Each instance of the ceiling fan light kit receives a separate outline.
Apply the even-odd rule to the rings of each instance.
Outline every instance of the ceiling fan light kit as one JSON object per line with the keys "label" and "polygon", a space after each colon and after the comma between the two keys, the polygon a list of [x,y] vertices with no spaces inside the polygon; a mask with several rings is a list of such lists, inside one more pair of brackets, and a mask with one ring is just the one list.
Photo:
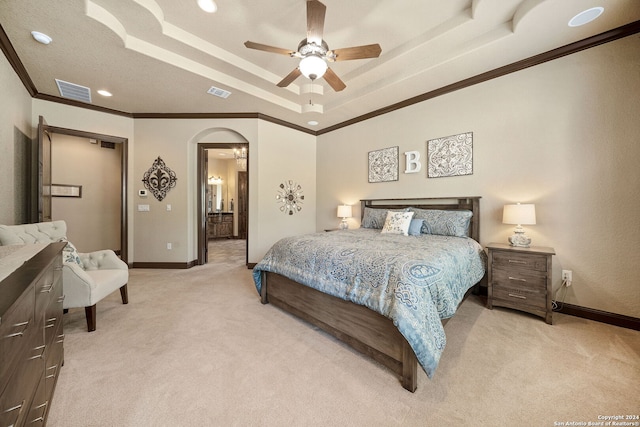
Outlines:
{"label": "ceiling fan light kit", "polygon": [[307,0],[307,37],[300,42],[296,51],[276,47],[248,41],[244,44],[248,48],[300,58],[299,66],[282,79],[276,86],[286,87],[302,74],[313,81],[320,78],[324,78],[334,91],[342,91],[347,85],[328,67],[328,62],[347,60],[375,58],[381,54],[381,47],[377,44],[330,50],[327,44],[323,39],[323,31],[326,8],[324,4],[317,0]]}
{"label": "ceiling fan light kit", "polygon": [[328,67],[328,65],[325,60],[314,54],[312,54],[301,59],[299,64],[299,68],[302,74],[306,77],[312,80],[315,80],[323,77]]}

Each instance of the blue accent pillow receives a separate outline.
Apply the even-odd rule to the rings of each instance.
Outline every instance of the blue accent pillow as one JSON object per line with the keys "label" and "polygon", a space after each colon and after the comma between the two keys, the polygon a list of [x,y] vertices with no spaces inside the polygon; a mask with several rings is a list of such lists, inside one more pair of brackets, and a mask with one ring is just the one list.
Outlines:
{"label": "blue accent pillow", "polygon": [[82,262],[74,245],[65,238],[67,237],[63,237],[58,240],[60,242],[66,242],[66,246],[63,249],[62,255],[64,263],[74,263],[79,265],[83,270],[84,267]]}
{"label": "blue accent pillow", "polygon": [[422,219],[412,219],[408,230],[408,235],[417,236],[415,235],[420,235],[424,220]]}
{"label": "blue accent pillow", "polygon": [[469,229],[472,212],[468,210],[434,210],[414,208],[409,209],[415,213],[414,218],[424,220],[421,231],[424,234],[429,234],[460,237],[469,237]]}

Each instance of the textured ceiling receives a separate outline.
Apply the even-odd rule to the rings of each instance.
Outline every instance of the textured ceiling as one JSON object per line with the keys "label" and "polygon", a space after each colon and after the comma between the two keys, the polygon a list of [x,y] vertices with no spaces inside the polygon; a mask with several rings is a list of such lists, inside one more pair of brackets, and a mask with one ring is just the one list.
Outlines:
{"label": "textured ceiling", "polygon": [[[0,22],[38,94],[60,97],[55,78],[91,88],[93,105],[133,114],[160,113],[257,113],[316,131],[339,124],[379,109],[515,62],[640,20],[640,0],[404,0],[394,1],[354,0],[322,0],[327,8],[323,38],[332,49],[378,43],[383,47],[379,58],[331,63],[330,67],[347,85],[345,90],[336,93],[322,80],[309,87],[310,81],[301,76],[285,89],[275,85],[297,66],[298,59],[249,49],[244,46],[246,40],[294,50],[306,35],[306,0],[217,0],[218,12],[209,15],[198,8],[196,1],[154,0],[67,0],[63,2],[35,0],[0,1]],[[566,24],[576,13],[594,6],[605,7],[602,16],[587,25],[573,28]],[[54,40],[48,47],[35,42],[29,33],[34,30],[48,34]],[[206,94],[211,85],[232,92],[226,100]],[[108,99],[95,93],[99,89],[107,89],[114,95]],[[317,126],[308,125],[309,120],[320,122]]]}

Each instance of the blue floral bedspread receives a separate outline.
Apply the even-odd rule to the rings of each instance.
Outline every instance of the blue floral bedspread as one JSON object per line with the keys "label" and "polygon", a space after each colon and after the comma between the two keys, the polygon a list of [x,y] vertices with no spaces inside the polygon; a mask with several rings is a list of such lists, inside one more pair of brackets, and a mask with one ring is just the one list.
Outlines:
{"label": "blue floral bedspread", "polygon": [[275,244],[253,270],[253,277],[259,294],[261,289],[261,271],[267,271],[276,273],[323,292],[367,307],[391,319],[413,349],[419,362],[429,377],[433,376],[446,343],[446,338],[441,320],[453,316],[466,291],[481,280],[485,272],[486,256],[481,246],[471,238],[433,235],[406,236],[380,233],[380,229],[356,229],[303,235],[285,238]]}

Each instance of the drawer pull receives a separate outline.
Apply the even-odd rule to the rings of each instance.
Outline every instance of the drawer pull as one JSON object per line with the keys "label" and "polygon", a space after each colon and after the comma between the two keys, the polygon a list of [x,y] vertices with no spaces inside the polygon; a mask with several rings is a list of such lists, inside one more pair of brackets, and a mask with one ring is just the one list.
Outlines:
{"label": "drawer pull", "polygon": [[23,336],[26,331],[28,328],[30,321],[28,321],[19,323],[13,325],[13,327],[17,327],[24,326],[23,330],[19,332],[13,333],[5,336],[5,338],[11,338],[21,336]]}
{"label": "drawer pull", "polygon": [[54,327],[56,323],[57,318],[55,317],[53,317],[46,320],[45,330],[47,328]]}
{"label": "drawer pull", "polygon": [[30,357],[26,360],[34,360],[40,358],[44,358],[45,349],[45,345],[43,345],[41,346],[36,347],[32,350],[41,350],[41,353],[38,355]]}
{"label": "drawer pull", "polygon": [[58,343],[63,343],[64,341],[65,336],[66,335],[62,334],[57,337],[59,339],[55,342]]}
{"label": "drawer pull", "polygon": [[31,409],[34,410],[41,410],[43,414],[43,415],[34,419],[29,422],[30,424],[39,423],[43,423],[44,421],[44,413],[46,412],[46,408],[48,405],[48,400],[43,403]]}
{"label": "drawer pull", "polygon": [[52,283],[47,286],[43,286],[43,289],[39,292],[42,293],[50,293],[51,291],[54,287],[54,283]]}
{"label": "drawer pull", "polygon": [[25,403],[24,399],[20,404],[2,411],[1,415],[2,414],[8,414],[12,412],[17,411],[15,416],[15,420],[11,421],[8,422],[8,425],[13,427],[13,426],[17,425],[18,420],[20,416],[21,410]]}
{"label": "drawer pull", "polygon": [[49,370],[54,369],[53,374],[48,375],[44,378],[51,379],[49,378],[54,378],[56,375],[58,365],[54,365],[46,369]]}
{"label": "drawer pull", "polygon": [[57,303],[62,303],[64,301],[65,297],[65,295],[61,295],[57,300]]}
{"label": "drawer pull", "polygon": [[508,261],[509,263],[522,264],[527,264],[527,261],[518,260],[514,260],[510,259]]}
{"label": "drawer pull", "polygon": [[525,296],[516,294],[508,293],[508,296],[522,299],[527,299],[527,297]]}
{"label": "drawer pull", "polygon": [[509,280],[524,282],[528,281],[526,279],[518,278],[513,277],[509,276]]}

